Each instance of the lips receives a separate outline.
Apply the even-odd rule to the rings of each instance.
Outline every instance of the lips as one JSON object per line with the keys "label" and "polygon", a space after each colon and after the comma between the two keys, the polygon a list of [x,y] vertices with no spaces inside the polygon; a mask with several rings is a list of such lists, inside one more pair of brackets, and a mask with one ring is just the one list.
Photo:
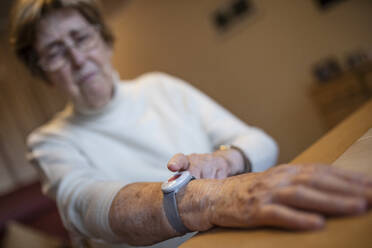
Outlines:
{"label": "lips", "polygon": [[82,84],[88,81],[93,78],[96,74],[96,72],[89,72],[91,73],[87,73],[80,77],[79,76],[78,84]]}

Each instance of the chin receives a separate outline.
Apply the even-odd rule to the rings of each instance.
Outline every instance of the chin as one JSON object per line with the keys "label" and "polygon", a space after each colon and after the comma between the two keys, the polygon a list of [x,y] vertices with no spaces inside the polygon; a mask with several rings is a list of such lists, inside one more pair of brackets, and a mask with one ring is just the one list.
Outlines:
{"label": "chin", "polygon": [[109,102],[111,98],[111,90],[107,89],[108,88],[104,88],[102,89],[96,89],[98,90],[93,93],[94,92],[90,92],[89,97],[88,95],[87,105],[92,107],[93,108],[98,109],[96,108],[101,108]]}

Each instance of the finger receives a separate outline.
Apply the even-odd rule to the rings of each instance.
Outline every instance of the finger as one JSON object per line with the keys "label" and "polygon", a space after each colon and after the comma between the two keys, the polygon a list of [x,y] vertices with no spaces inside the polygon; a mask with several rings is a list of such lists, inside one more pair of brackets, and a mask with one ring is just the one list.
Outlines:
{"label": "finger", "polygon": [[258,223],[258,225],[272,226],[277,227],[285,228],[295,230],[309,230],[318,229],[323,227],[325,222],[324,218],[320,215],[311,213],[304,212],[299,210],[297,210],[284,206],[276,204],[272,204],[268,205],[264,205],[260,211],[259,215],[261,219]]}
{"label": "finger", "polygon": [[322,174],[331,174],[338,177],[348,181],[364,185],[365,186],[371,186],[372,188],[372,180],[371,176],[365,175],[359,172],[357,172],[333,166],[321,164],[313,164],[311,165],[302,167],[302,170],[310,172],[318,172],[316,173],[322,172]]}
{"label": "finger", "polygon": [[203,178],[202,174],[200,173],[202,173],[200,168],[195,166],[193,167],[191,166],[190,165],[188,170],[192,176],[193,176],[197,179]]}
{"label": "finger", "polygon": [[345,180],[344,179],[331,174],[325,174],[317,175],[319,174],[312,175],[308,175],[304,174],[306,175],[301,175],[294,178],[293,181],[296,184],[303,184],[313,188],[335,193],[352,196],[360,196],[365,197],[368,201],[372,203],[372,189],[358,183],[355,183]]}
{"label": "finger", "polygon": [[189,162],[187,156],[181,153],[177,153],[179,154],[174,155],[170,160],[167,165],[168,169],[174,172],[180,171],[187,170],[189,166]]}
{"label": "finger", "polygon": [[216,174],[217,168],[213,167],[214,166],[210,166],[204,165],[201,169],[201,178],[208,178],[213,179],[211,178],[216,178]]}
{"label": "finger", "polygon": [[303,186],[291,186],[278,190],[274,196],[273,201],[301,209],[314,211],[325,214],[338,215],[349,215],[362,213],[366,210],[367,204],[366,200],[364,198],[360,197],[337,195],[327,192],[317,190],[313,189]]}
{"label": "finger", "polygon": [[225,160],[221,158],[219,161],[219,159],[217,160],[212,161],[212,160],[202,166],[201,178],[207,178],[222,179],[227,177],[227,166],[225,166]]}
{"label": "finger", "polygon": [[226,170],[222,168],[218,168],[216,171],[216,175],[215,178],[218,179],[223,179],[227,177],[228,176]]}
{"label": "finger", "polygon": [[[309,173],[297,176],[292,179],[295,184],[304,184],[310,187],[322,190],[345,195],[354,196],[361,196],[365,198],[370,206],[372,206],[372,186],[368,186],[361,180],[353,177],[357,174],[349,175],[348,174],[348,178],[345,178],[345,171],[336,169],[334,174],[331,170],[326,169],[326,171],[322,171],[314,172],[310,174]],[[341,174],[335,174],[339,172]]]}
{"label": "finger", "polygon": [[361,173],[339,168],[332,166],[330,166],[330,169],[329,169],[331,173],[345,180],[356,183],[372,188],[372,179],[371,177]]}

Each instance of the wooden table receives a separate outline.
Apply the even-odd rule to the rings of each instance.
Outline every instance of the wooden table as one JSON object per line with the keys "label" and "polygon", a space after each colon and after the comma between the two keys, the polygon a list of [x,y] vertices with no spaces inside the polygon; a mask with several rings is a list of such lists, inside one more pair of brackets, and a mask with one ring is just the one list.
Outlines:
{"label": "wooden table", "polygon": [[[244,230],[219,228],[203,233],[197,235],[179,247],[183,248],[193,248],[200,247],[204,248],[235,247],[270,248],[278,248],[283,247],[287,248],[326,247],[348,248],[352,247],[361,248],[372,248],[372,209],[368,213],[358,217],[334,218],[328,220],[325,228],[319,231],[305,232],[294,232],[281,230],[267,229]],[[291,163],[309,163],[313,162],[332,163],[351,145],[370,128],[372,127],[372,100],[369,100],[366,104],[337,126],[292,161]]]}

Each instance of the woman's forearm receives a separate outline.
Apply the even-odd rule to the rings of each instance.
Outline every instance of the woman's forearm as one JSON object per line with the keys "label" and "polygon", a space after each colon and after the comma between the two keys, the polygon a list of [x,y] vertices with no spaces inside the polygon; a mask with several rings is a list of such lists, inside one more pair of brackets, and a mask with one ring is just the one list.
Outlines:
{"label": "woman's forearm", "polygon": [[[121,189],[114,199],[110,211],[110,225],[114,233],[120,237],[122,241],[132,245],[149,245],[177,236],[181,235],[174,230],[169,223],[163,209],[163,194],[161,190],[161,183],[133,183]],[[213,226],[210,223],[207,209],[212,200],[209,196],[213,196],[214,185],[218,184],[218,180],[193,180],[188,185],[177,194],[177,200],[179,212],[182,220],[186,227],[193,231],[200,231],[207,230]]]}
{"label": "woman's forearm", "polygon": [[177,235],[168,222],[163,210],[162,203],[161,183],[133,183],[122,188],[115,197],[111,206],[109,217],[110,219],[110,225],[114,233],[120,237],[126,243],[133,245],[149,245],[172,237]]}
{"label": "woman's forearm", "polygon": [[[321,228],[324,224],[324,215],[353,215],[362,213],[372,206],[372,179],[364,175],[340,170],[326,165],[312,164],[310,165],[284,165],[275,167],[261,173],[247,173],[220,180],[216,179],[207,179],[193,180],[185,187],[178,192],[176,198],[182,222],[190,231],[205,231],[214,226],[231,227],[248,227],[271,226],[297,230],[309,230]],[[116,196],[111,207],[110,216],[110,224],[113,230],[124,242],[134,245],[148,245],[181,235],[172,229],[163,210],[163,195],[161,191],[161,183],[135,183],[124,187]]]}

